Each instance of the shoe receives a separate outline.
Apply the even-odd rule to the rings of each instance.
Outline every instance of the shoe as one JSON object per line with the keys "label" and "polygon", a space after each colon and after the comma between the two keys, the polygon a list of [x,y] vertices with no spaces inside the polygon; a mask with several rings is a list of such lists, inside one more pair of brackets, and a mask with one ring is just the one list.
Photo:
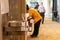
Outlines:
{"label": "shoe", "polygon": [[43,22],[42,24],[44,24]]}
{"label": "shoe", "polygon": [[31,35],[31,37],[38,37],[35,35]]}

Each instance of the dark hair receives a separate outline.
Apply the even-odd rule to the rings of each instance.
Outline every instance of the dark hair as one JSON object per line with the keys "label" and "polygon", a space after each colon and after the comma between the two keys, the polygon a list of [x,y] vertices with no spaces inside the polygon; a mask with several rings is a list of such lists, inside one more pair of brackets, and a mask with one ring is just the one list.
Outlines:
{"label": "dark hair", "polygon": [[38,9],[39,5],[38,2],[36,2],[37,6],[36,4],[35,9]]}
{"label": "dark hair", "polygon": [[29,6],[27,5],[26,4],[26,9],[29,10]]}
{"label": "dark hair", "polygon": [[39,5],[37,1],[36,3],[38,5]]}

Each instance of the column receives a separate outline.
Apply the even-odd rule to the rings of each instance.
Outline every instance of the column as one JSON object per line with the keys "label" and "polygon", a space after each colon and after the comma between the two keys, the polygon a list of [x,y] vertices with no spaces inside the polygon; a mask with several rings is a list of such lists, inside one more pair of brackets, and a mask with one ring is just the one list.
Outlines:
{"label": "column", "polygon": [[52,14],[51,4],[51,0],[47,0],[47,4],[48,12],[48,18],[52,18],[51,15],[52,17],[51,13]]}
{"label": "column", "polygon": [[58,14],[57,11],[58,13],[57,8],[57,0],[53,0],[53,4],[52,13],[53,11],[52,15],[52,19],[53,21],[57,21],[58,19],[57,18]]}

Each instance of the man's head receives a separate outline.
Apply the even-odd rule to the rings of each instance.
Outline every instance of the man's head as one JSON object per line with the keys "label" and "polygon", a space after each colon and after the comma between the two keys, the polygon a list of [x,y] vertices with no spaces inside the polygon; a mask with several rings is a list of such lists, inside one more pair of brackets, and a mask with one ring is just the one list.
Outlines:
{"label": "man's head", "polygon": [[27,6],[26,4],[26,12],[28,12],[29,8],[28,4]]}
{"label": "man's head", "polygon": [[29,6],[27,5],[26,4],[26,9],[29,10]]}
{"label": "man's head", "polygon": [[43,2],[41,2],[41,5],[43,5]]}

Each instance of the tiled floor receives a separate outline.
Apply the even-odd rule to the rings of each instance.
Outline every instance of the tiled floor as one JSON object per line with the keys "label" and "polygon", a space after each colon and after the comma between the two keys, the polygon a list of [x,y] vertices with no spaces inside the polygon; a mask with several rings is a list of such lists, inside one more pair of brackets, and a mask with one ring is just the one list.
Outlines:
{"label": "tiled floor", "polygon": [[51,19],[45,19],[45,23],[40,25],[42,26],[40,28],[38,37],[34,38],[28,37],[28,40],[60,40],[60,24],[56,22],[53,21],[52,23]]}

